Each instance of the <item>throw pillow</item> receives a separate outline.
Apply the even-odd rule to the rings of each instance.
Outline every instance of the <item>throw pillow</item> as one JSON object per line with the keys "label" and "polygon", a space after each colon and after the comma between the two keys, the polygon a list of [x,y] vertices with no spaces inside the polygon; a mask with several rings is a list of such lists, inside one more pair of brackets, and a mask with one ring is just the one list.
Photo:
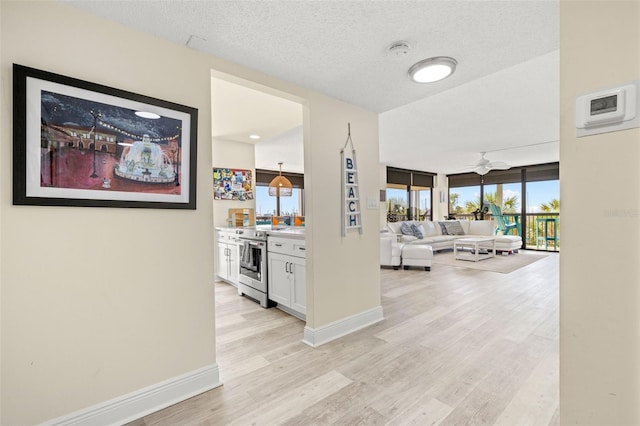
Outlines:
{"label": "throw pillow", "polygon": [[414,234],[410,224],[406,222],[402,222],[400,232],[404,235],[409,235],[413,236]]}
{"label": "throw pillow", "polygon": [[465,235],[465,233],[459,221],[452,221],[450,222],[444,222],[444,224],[447,230],[447,234],[450,235]]}
{"label": "throw pillow", "polygon": [[445,226],[445,222],[439,222],[440,228],[441,226],[442,235],[448,235],[447,227]]}
{"label": "throw pillow", "polygon": [[413,235],[419,239],[423,239],[425,234],[424,229],[425,228],[421,225],[411,224],[411,228],[413,232]]}

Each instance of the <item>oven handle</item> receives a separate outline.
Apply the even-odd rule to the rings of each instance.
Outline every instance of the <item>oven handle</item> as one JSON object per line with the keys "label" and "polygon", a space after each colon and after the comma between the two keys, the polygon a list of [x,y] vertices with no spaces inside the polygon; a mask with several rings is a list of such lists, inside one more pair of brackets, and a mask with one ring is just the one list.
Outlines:
{"label": "oven handle", "polygon": [[262,247],[266,244],[262,241],[260,241],[252,240],[240,237],[238,240],[241,244],[242,243],[248,242],[249,245],[257,247]]}

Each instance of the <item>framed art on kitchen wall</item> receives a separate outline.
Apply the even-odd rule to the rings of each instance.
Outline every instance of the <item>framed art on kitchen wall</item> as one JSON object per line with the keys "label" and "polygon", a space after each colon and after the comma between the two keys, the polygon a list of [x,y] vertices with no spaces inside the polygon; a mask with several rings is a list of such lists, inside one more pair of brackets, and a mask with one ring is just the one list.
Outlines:
{"label": "framed art on kitchen wall", "polygon": [[254,199],[253,186],[253,177],[252,170],[225,168],[213,168],[214,200],[235,200],[244,201]]}

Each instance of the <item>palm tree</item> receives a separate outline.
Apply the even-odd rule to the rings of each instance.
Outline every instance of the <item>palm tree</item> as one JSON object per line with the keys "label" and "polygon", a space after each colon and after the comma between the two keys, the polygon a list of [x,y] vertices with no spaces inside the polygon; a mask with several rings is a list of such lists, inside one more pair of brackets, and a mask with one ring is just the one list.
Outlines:
{"label": "palm tree", "polygon": [[458,193],[450,193],[449,196],[449,211],[453,212],[457,210],[458,209],[459,195]]}
{"label": "palm tree", "polygon": [[496,193],[492,192],[487,192],[484,194],[485,202],[485,203],[494,204],[498,205],[496,198]]}
{"label": "palm tree", "polygon": [[503,201],[502,211],[504,212],[515,213],[517,209],[518,205],[518,203],[517,196],[511,196],[513,197],[508,197],[505,199]]}
{"label": "palm tree", "polygon": [[466,213],[471,213],[479,209],[479,203],[478,201],[474,201],[470,200],[465,203],[465,209]]}
{"label": "palm tree", "polygon": [[[480,209],[481,203],[477,200],[469,200],[465,202],[464,208],[458,205],[459,199],[459,194],[455,193],[451,193],[449,198],[450,208],[450,212],[461,213],[472,213]],[[519,204],[517,196],[512,196],[504,199],[501,206],[501,210],[506,213],[516,213]],[[484,204],[494,204],[498,205],[495,192],[486,192],[484,195]]]}
{"label": "palm tree", "polygon": [[540,205],[540,210],[546,213],[555,212],[559,212],[560,210],[560,201],[557,199],[553,199],[548,203],[544,203]]}
{"label": "palm tree", "polygon": [[501,205],[497,202],[497,197],[496,193],[492,192],[488,192],[484,194],[485,201],[484,204],[493,204],[498,205],[501,209],[503,213],[516,213],[518,206],[518,199],[515,195],[510,197],[504,198]]}
{"label": "palm tree", "polygon": [[398,213],[404,213],[406,209],[406,200],[402,198],[394,197],[392,197],[388,199],[388,210],[389,212]]}

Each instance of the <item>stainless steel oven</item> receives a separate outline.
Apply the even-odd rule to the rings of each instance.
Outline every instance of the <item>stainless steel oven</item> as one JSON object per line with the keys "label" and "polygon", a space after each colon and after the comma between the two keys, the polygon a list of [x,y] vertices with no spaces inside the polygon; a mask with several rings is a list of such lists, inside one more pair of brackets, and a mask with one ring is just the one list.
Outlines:
{"label": "stainless steel oven", "polygon": [[267,237],[265,231],[241,229],[235,231],[238,235],[239,259],[239,283],[238,287],[239,293],[248,297],[258,302],[262,307],[269,308],[268,296],[267,273]]}

